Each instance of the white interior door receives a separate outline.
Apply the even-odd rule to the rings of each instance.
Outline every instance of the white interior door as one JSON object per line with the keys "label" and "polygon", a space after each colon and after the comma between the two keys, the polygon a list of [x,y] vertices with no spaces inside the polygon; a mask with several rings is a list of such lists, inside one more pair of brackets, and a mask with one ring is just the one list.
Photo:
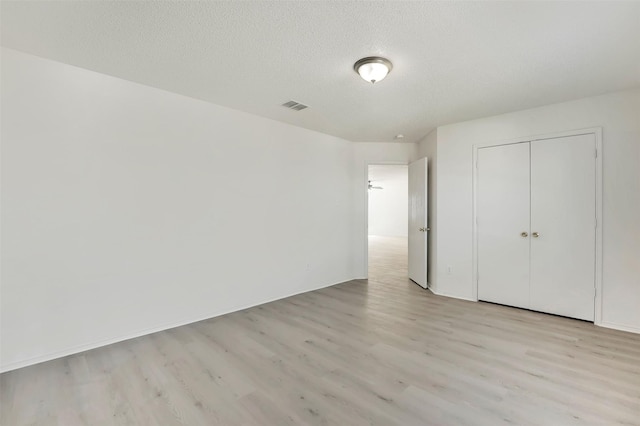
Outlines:
{"label": "white interior door", "polygon": [[427,159],[426,157],[409,164],[408,172],[409,182],[408,188],[409,190],[409,204],[408,208],[409,212],[408,229],[408,264],[409,278],[421,286],[427,289],[427,175]]}
{"label": "white interior door", "polygon": [[596,175],[595,134],[586,134],[531,142],[531,149],[531,309],[546,312],[593,321],[594,317],[595,255],[595,202]]}
{"label": "white interior door", "polygon": [[478,149],[477,202],[478,298],[481,300],[525,308],[529,308],[529,256],[530,244],[529,235],[530,219],[529,142]]}

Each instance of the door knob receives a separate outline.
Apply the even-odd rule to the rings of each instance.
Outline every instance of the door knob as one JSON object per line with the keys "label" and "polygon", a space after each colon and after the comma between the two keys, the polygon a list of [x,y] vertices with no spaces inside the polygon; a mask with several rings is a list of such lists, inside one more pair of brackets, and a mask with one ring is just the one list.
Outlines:
{"label": "door knob", "polygon": [[537,232],[533,232],[532,235],[534,238],[538,238],[539,237],[539,233]]}
{"label": "door knob", "polygon": [[521,235],[521,237],[528,237],[528,233],[527,232],[523,232],[519,235]]}
{"label": "door knob", "polygon": [[426,227],[428,228],[425,228],[425,231],[430,231],[430,227]]}
{"label": "door knob", "polygon": [[424,232],[424,228],[419,228],[420,233],[421,232]]}

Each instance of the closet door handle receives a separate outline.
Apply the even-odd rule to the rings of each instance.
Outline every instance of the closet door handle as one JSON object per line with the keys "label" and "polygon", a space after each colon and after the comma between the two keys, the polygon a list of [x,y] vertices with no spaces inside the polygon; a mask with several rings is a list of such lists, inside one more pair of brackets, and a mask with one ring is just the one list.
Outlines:
{"label": "closet door handle", "polygon": [[523,232],[519,235],[522,235],[520,236],[524,238],[528,237],[528,233],[527,232]]}
{"label": "closet door handle", "polygon": [[538,238],[539,237],[539,233],[537,232],[533,232],[532,235],[534,238]]}

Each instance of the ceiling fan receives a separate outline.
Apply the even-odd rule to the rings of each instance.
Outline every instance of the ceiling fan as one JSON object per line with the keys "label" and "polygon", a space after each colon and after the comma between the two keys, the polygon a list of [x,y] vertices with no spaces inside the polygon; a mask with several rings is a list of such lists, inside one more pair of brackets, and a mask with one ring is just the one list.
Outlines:
{"label": "ceiling fan", "polygon": [[369,180],[368,183],[368,190],[377,189],[384,189],[384,188],[379,186],[375,186],[373,185],[371,180]]}

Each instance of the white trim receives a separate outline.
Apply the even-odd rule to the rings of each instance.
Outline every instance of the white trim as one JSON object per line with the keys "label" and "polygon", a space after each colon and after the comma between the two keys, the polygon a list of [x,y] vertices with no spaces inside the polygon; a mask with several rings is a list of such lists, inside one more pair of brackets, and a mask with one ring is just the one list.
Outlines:
{"label": "white trim", "polygon": [[0,366],[0,373],[2,373],[36,364],[76,354],[90,350],[124,341],[162,331],[190,324],[225,315],[235,312],[305,293],[349,282],[354,279],[337,282],[332,284],[322,285],[306,290],[289,294],[281,297],[272,298],[261,302],[223,311],[218,313],[195,318],[187,319],[141,330],[122,336],[97,341],[79,345],[42,355],[18,361],[13,362]]}
{"label": "white trim", "polygon": [[595,270],[595,290],[596,294],[594,300],[594,325],[603,326],[602,316],[603,302],[602,294],[603,294],[603,195],[603,151],[602,136],[603,132],[602,127],[592,129],[596,140],[596,156],[595,160],[596,164],[596,213],[596,225]]}
{"label": "white trim", "polygon": [[472,302],[478,302],[478,300],[476,299],[468,298],[460,296],[457,296],[449,294],[438,292],[430,286],[428,288],[429,292],[430,291],[434,294],[440,296],[457,299]]}
{"label": "white trim", "polygon": [[364,244],[363,248],[364,258],[364,271],[362,271],[363,279],[368,279],[368,228],[369,210],[368,212],[369,201],[368,180],[369,166],[374,165],[389,165],[408,166],[409,162],[397,161],[371,161],[365,160],[364,165],[364,179],[362,187],[365,191],[364,204]]}
{"label": "white trim", "polygon": [[597,325],[605,328],[614,329],[622,331],[640,334],[640,328],[632,326],[625,325],[614,323],[601,321],[599,324],[595,324]]}
{"label": "white trim", "polygon": [[477,232],[477,184],[478,178],[477,174],[478,170],[478,146],[474,144],[472,148],[473,149],[472,156],[472,299],[478,302],[478,268],[477,259],[478,255],[477,250],[478,239]]}
{"label": "white trim", "polygon": [[[477,217],[477,171],[478,150],[482,148],[529,142],[548,139],[589,134],[594,134],[597,153],[596,161],[596,209],[595,213],[597,218],[596,227],[596,244],[595,273],[594,324],[601,326],[607,326],[602,323],[602,262],[603,206],[603,192],[602,169],[603,165],[602,132],[602,127],[591,128],[560,132],[506,140],[498,143],[482,143],[473,145],[472,182],[472,202],[473,206],[472,225],[472,296],[474,300],[478,302],[478,286]],[[617,328],[615,325],[609,328]]]}
{"label": "white trim", "polygon": [[482,148],[507,145],[527,142],[571,136],[576,136],[588,134],[596,134],[598,133],[602,134],[602,127],[593,127],[591,128],[579,129],[567,131],[542,134],[531,135],[524,137],[506,139],[499,141],[494,141],[480,142],[474,145],[473,148]]}

